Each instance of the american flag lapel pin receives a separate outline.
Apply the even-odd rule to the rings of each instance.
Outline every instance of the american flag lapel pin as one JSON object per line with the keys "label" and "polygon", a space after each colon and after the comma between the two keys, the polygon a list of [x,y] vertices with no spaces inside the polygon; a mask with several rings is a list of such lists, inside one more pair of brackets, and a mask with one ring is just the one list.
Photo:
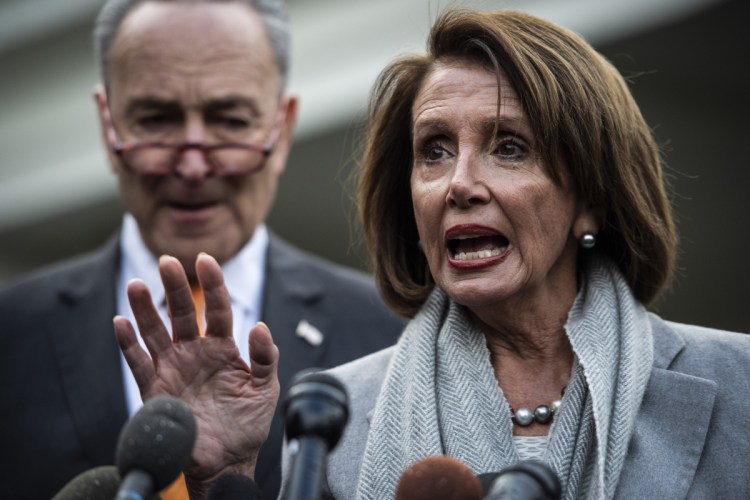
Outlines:
{"label": "american flag lapel pin", "polygon": [[296,330],[296,335],[301,338],[308,342],[311,346],[319,346],[323,341],[323,334],[316,327],[312,325],[306,320],[302,319],[298,324]]}

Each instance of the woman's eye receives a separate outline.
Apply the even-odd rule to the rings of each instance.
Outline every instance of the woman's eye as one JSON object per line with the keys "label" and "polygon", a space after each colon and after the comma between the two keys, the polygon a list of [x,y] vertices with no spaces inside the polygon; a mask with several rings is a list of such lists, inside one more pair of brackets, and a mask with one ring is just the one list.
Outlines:
{"label": "woman's eye", "polygon": [[438,141],[427,141],[419,150],[418,156],[428,162],[434,162],[446,159],[450,154],[448,150]]}
{"label": "woman's eye", "polygon": [[499,143],[496,151],[498,155],[505,158],[516,159],[520,158],[526,153],[526,149],[523,145],[518,142],[514,140],[504,140]]}
{"label": "woman's eye", "polygon": [[444,157],[446,152],[442,147],[438,146],[431,146],[427,148],[425,156],[427,160],[434,161],[440,160]]}

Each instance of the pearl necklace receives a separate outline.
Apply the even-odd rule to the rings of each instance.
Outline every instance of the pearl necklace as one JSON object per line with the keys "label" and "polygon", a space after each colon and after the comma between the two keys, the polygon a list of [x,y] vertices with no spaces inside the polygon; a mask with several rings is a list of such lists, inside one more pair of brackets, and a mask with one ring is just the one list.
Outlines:
{"label": "pearl necklace", "polygon": [[564,393],[565,387],[563,387],[561,394],[561,398],[553,401],[549,405],[543,404],[537,406],[533,412],[528,407],[522,407],[517,410],[515,410],[509,405],[511,413],[511,418],[514,424],[521,426],[527,426],[534,422],[545,424],[551,423],[554,416],[559,410],[561,404],[562,396]]}

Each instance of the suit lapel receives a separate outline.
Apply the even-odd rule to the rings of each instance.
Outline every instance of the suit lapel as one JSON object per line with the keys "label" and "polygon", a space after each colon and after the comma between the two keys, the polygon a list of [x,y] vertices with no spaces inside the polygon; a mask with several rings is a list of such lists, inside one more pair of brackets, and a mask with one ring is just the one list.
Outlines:
{"label": "suit lapel", "polygon": [[685,342],[662,321],[654,318],[655,363],[638,416],[616,497],[624,499],[639,498],[681,499],[686,497],[696,471],[705,444],[717,389],[714,381],[668,370],[670,364],[683,348]]}
{"label": "suit lapel", "polygon": [[[326,346],[332,340],[327,335],[331,328],[325,312],[321,313],[316,307],[323,294],[323,289],[311,272],[309,265],[300,258],[299,253],[271,233],[270,234],[261,319],[269,326],[282,357],[279,366],[279,378],[281,389],[281,399],[285,395],[290,380],[294,374],[306,367],[324,366],[324,361]],[[281,437],[284,433],[281,411],[282,404],[278,404],[272,423],[268,440],[261,450],[255,477],[280,479]],[[297,328],[302,319],[326,336],[320,345],[314,345],[296,335]]]}
{"label": "suit lapel", "polygon": [[96,254],[90,262],[76,269],[65,282],[60,283],[57,292],[60,307],[48,318],[48,329],[52,348],[57,360],[60,377],[70,413],[86,455],[95,463],[113,463],[116,441],[120,430],[127,417],[119,351],[113,334],[112,319],[115,313],[115,285],[118,255],[117,239],[112,239],[102,251]]}
{"label": "suit lapel", "polygon": [[[314,276],[310,274],[310,270],[286,244],[271,234],[268,253],[262,317],[273,333],[275,342],[284,358],[279,375],[283,386],[301,367],[321,366],[324,360],[325,347],[330,340],[326,336],[330,330],[330,324],[327,315],[321,313],[315,308],[323,293],[323,289]],[[324,336],[322,344],[315,345],[298,336],[296,332],[301,321],[305,321],[309,326],[318,329]]]}

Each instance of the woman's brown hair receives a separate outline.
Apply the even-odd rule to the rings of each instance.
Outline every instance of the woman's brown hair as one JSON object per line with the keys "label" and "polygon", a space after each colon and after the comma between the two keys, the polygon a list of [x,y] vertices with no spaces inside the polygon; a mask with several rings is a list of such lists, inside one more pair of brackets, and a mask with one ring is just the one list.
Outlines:
{"label": "woman's brown hair", "polygon": [[552,179],[558,183],[568,177],[580,201],[602,217],[595,251],[604,253],[618,265],[638,300],[649,305],[668,284],[674,266],[677,238],[665,185],[660,154],[649,129],[621,74],[586,42],[572,31],[527,14],[511,11],[480,12],[460,9],[443,12],[431,28],[427,54],[401,57],[384,69],[372,89],[358,189],[359,214],[373,261],[375,277],[384,299],[398,313],[408,317],[415,315],[435,285],[420,247],[411,201],[410,180],[412,161],[412,105],[425,79],[438,60],[458,59],[477,63],[496,73],[504,72],[521,99]]}

